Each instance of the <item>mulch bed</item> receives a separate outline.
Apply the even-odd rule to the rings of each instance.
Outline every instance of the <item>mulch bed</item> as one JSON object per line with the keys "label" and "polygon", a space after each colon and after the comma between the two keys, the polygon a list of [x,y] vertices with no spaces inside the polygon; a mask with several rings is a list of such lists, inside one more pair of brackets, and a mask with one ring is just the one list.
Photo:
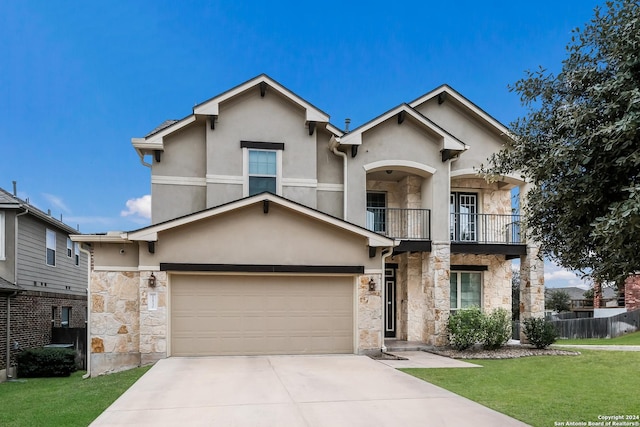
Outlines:
{"label": "mulch bed", "polygon": [[431,353],[455,359],[507,359],[524,357],[549,355],[556,356],[560,355],[565,356],[576,356],[581,354],[579,352],[562,350],[552,348],[538,349],[532,346],[524,345],[507,345],[497,350],[486,350],[479,346],[475,346],[469,349],[462,351],[456,350],[452,348],[433,348],[426,350]]}

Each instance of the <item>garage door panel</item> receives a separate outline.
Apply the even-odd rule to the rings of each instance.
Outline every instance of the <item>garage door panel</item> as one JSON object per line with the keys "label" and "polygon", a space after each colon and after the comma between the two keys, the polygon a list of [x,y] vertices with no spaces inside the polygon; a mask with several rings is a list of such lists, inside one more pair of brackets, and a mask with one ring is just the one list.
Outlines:
{"label": "garage door panel", "polygon": [[199,355],[229,355],[353,353],[353,279],[349,277],[201,276],[171,275],[171,337],[172,355],[180,356]]}

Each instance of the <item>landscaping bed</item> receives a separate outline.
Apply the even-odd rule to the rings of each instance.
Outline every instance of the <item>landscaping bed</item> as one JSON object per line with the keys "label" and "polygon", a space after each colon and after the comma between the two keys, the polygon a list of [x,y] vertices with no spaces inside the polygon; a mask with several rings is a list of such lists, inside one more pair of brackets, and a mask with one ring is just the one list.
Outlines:
{"label": "landscaping bed", "polygon": [[427,350],[428,352],[439,355],[456,359],[509,359],[533,356],[542,356],[546,355],[563,356],[578,356],[580,352],[563,350],[552,348],[538,349],[532,346],[517,344],[510,344],[496,350],[486,350],[479,345],[477,345],[465,350],[457,350],[451,347],[439,348],[432,348]]}

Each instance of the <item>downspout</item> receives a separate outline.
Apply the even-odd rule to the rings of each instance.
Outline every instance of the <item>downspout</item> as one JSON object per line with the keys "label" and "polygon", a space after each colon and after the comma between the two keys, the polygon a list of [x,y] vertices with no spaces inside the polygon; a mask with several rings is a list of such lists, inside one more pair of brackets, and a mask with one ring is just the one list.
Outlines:
{"label": "downspout", "polygon": [[331,136],[329,143],[329,148],[334,154],[343,158],[343,220],[347,222],[347,213],[348,211],[347,206],[348,196],[347,198],[348,190],[347,192],[348,187],[347,183],[348,179],[347,154],[338,150],[339,141],[335,136]]}
{"label": "downspout", "polygon": [[84,379],[90,378],[91,374],[91,346],[90,348],[91,340],[90,327],[91,311],[90,307],[91,301],[91,293],[90,289],[91,275],[91,252],[83,248],[81,243],[78,242],[79,246],[79,250],[87,255],[87,311],[86,334],[85,354],[86,360],[86,374],[81,377]]}
{"label": "downspout", "polygon": [[[6,380],[8,381],[12,378],[10,374],[10,364],[11,348],[10,337],[11,337],[10,330],[10,314],[11,310],[10,303],[10,298],[15,297],[18,293],[17,291],[12,294],[7,294],[7,308],[6,331]],[[14,284],[18,286],[18,223],[18,218],[29,213],[29,209],[27,207],[24,212],[16,214],[14,221]],[[24,207],[21,204],[20,207]]]}
{"label": "downspout", "polygon": [[382,271],[381,276],[380,290],[382,309],[382,327],[381,332],[382,336],[382,340],[381,352],[386,352],[387,350],[385,342],[386,318],[386,297],[385,293],[386,289],[385,282],[385,271],[386,259],[393,254],[393,250],[388,248],[382,251],[381,262]]}

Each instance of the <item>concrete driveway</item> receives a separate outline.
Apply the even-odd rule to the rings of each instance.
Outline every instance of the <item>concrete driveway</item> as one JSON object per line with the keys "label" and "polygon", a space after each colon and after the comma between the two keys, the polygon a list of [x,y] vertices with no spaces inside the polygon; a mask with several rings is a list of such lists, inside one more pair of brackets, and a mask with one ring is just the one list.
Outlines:
{"label": "concrete driveway", "polygon": [[102,414],[91,426],[138,425],[171,426],[342,426],[356,427],[390,426],[394,427],[431,426],[525,426],[520,422],[364,356],[348,355],[323,356],[204,357],[200,358],[172,358],[161,360]]}

